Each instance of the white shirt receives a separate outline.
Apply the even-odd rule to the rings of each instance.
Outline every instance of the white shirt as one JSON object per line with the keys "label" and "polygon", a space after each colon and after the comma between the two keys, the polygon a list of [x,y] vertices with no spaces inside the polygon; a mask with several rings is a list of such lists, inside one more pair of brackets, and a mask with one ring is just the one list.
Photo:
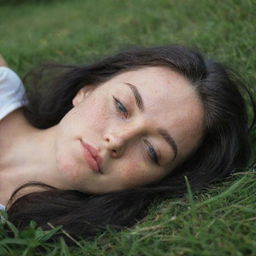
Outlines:
{"label": "white shirt", "polygon": [[23,84],[21,80],[16,73],[7,67],[0,67],[0,120],[4,118],[6,116],[13,111],[26,104],[27,104],[27,99],[25,95],[25,90]]}
{"label": "white shirt", "polygon": [[[16,73],[9,68],[7,67],[0,67],[0,121],[9,114],[15,110],[23,106],[28,103],[28,101],[26,97],[25,92],[24,86],[21,80]],[[0,210],[4,210],[5,206],[1,204],[0,205]],[[1,153],[1,148],[0,151]]]}

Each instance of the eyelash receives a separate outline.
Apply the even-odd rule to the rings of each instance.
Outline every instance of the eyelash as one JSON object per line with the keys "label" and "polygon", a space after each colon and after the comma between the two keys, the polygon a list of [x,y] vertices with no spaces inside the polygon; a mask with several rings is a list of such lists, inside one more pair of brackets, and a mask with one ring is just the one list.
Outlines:
{"label": "eyelash", "polygon": [[[120,112],[120,113],[125,115],[125,118],[129,117],[128,116],[128,112],[126,108],[122,103],[122,102],[113,96],[114,102],[115,102],[115,106],[118,112]],[[144,140],[147,145],[148,143],[149,147],[148,153],[150,158],[155,164],[159,165],[159,162],[157,154],[153,146],[148,142],[147,142]],[[124,111],[120,110],[119,106],[118,106],[119,104]]]}

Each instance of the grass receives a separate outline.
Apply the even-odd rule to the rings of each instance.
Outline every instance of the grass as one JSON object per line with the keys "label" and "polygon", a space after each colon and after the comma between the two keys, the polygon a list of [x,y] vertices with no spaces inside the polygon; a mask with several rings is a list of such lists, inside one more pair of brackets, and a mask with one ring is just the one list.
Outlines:
{"label": "grass", "polygon": [[[139,45],[156,45],[174,43],[196,46],[206,54],[232,67],[240,73],[252,92],[255,92],[256,66],[255,44],[256,40],[256,0],[210,0],[206,1],[202,0],[128,0],[124,1],[112,0],[78,0],[68,1],[12,0],[6,1],[0,0],[0,52],[6,59],[11,67],[22,76],[29,70],[42,62],[51,60],[63,63],[85,63],[128,47]],[[49,243],[49,238],[56,232],[62,232],[56,228],[49,232],[43,232],[32,224],[26,231],[19,231],[9,222],[13,235],[0,231],[0,256],[19,255],[27,256],[32,255],[103,255],[155,255],[159,256],[166,255],[203,255],[230,255],[235,256],[256,255],[256,208],[255,210],[256,194],[255,170],[249,169],[242,174],[238,174],[225,181],[195,195],[188,194],[184,199],[169,200],[153,205],[149,215],[135,227],[121,232],[109,231],[91,241],[78,241],[76,247],[68,247],[62,239],[55,243]],[[256,132],[254,130],[252,139],[255,146]]]}

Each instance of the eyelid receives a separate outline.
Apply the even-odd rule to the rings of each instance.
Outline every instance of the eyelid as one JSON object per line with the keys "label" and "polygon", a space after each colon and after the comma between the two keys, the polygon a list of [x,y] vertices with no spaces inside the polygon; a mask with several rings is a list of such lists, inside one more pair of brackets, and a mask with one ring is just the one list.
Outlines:
{"label": "eyelid", "polygon": [[[153,146],[150,142],[144,139],[145,144],[149,145],[148,146],[147,153],[149,155],[151,162],[152,160],[154,164],[159,165],[160,165],[159,163],[161,158],[159,153],[158,149]],[[156,160],[155,162],[154,157],[151,157],[151,154],[149,152],[149,148],[153,148],[154,151],[156,156]]]}
{"label": "eyelid", "polygon": [[[125,116],[126,119],[129,114],[129,111],[126,107],[119,99],[114,96],[113,95],[114,103],[114,104],[118,112],[122,112],[120,113],[122,114],[126,113],[127,116]],[[120,110],[117,105],[118,104],[122,105],[122,106],[125,110],[125,112],[120,111]]]}
{"label": "eyelid", "polygon": [[[146,149],[148,157],[149,157],[150,161],[157,165],[159,165],[160,159],[161,159],[161,155],[159,153],[158,149],[153,146],[150,142],[144,139],[145,144],[149,145],[148,146],[148,149]],[[121,111],[120,110],[117,105],[117,104],[121,104],[124,108],[127,116],[128,114],[129,116],[129,112],[126,107],[119,99],[114,96],[112,96],[114,101],[115,106],[118,112],[122,112],[120,113],[123,114],[125,113]],[[155,161],[153,156],[152,158],[150,151],[149,153],[149,148],[153,148],[153,149],[155,153],[154,153],[156,156],[156,161]]]}

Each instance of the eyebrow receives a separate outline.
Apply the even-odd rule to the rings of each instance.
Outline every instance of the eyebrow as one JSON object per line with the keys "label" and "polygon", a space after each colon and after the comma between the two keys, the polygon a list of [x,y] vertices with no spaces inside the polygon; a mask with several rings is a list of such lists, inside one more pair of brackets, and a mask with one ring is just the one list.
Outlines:
{"label": "eyebrow", "polygon": [[128,85],[131,90],[132,90],[135,100],[137,106],[141,112],[144,112],[144,105],[142,97],[137,88],[135,85],[128,83],[124,83],[127,85]]}
{"label": "eyebrow", "polygon": [[[160,128],[159,127],[158,132],[164,139],[172,149],[174,152],[174,156],[173,160],[176,159],[178,152],[178,148],[176,143],[172,136],[169,134],[167,130]],[[142,97],[137,88],[135,85],[125,82],[125,83],[131,90],[134,96],[135,100],[137,106],[141,113],[145,111],[145,108]]]}

